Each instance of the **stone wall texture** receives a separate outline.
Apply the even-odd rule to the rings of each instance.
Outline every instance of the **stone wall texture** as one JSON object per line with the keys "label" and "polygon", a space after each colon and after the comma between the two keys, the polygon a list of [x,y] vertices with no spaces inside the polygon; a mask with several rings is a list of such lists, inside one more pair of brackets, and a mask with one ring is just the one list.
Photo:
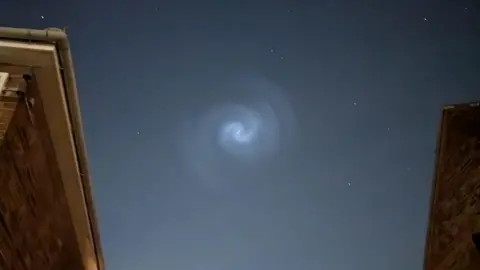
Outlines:
{"label": "stone wall texture", "polygon": [[42,103],[36,84],[33,80],[28,86],[25,96],[20,98],[4,139],[0,146],[0,269],[4,270],[75,270],[83,268],[65,195],[43,110]]}
{"label": "stone wall texture", "polygon": [[461,270],[480,269],[480,254],[474,247],[472,239],[472,233],[480,231],[480,106],[473,104],[446,107],[444,111],[438,142],[436,170],[434,183],[425,257],[425,270]]}

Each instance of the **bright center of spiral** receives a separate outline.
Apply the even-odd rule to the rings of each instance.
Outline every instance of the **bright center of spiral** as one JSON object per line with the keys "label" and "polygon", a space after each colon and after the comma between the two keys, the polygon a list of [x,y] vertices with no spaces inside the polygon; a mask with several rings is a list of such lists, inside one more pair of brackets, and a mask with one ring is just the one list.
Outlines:
{"label": "bright center of spiral", "polygon": [[223,121],[222,120],[219,129],[219,145],[225,150],[235,155],[254,154],[259,148],[258,141],[261,134],[263,124],[262,117],[259,113],[249,108],[242,106],[231,106]]}
{"label": "bright center of spiral", "polygon": [[254,134],[253,130],[247,130],[244,125],[240,122],[234,122],[227,124],[224,131],[227,133],[238,142],[241,143],[247,143],[251,141],[254,136]]}

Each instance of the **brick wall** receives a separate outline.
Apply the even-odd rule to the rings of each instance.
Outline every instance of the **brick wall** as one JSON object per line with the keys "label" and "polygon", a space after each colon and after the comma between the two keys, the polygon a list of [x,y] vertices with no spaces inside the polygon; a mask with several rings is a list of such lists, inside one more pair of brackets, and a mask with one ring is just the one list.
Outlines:
{"label": "brick wall", "polygon": [[3,140],[3,138],[5,134],[10,120],[17,103],[16,99],[2,96],[0,94],[0,145]]}
{"label": "brick wall", "polygon": [[468,105],[462,105],[445,111],[442,130],[440,136],[440,148],[438,154],[434,195],[434,200],[431,211],[429,231],[425,262],[425,270],[459,270],[480,269],[480,253],[474,248],[472,240],[472,233],[480,231],[480,172],[480,107],[472,107]]}
{"label": "brick wall", "polygon": [[2,89],[0,84],[0,145],[2,141],[7,129],[17,103],[18,99],[17,91],[22,91],[25,86],[25,82],[22,74],[11,74],[5,75],[6,73],[0,73],[0,83],[5,82]]}
{"label": "brick wall", "polygon": [[27,269],[32,270],[72,270],[83,269],[79,252],[64,193],[63,188],[42,106],[42,102],[33,81],[28,87],[25,99],[21,99],[14,114],[3,142],[0,147],[0,269],[17,270]]}

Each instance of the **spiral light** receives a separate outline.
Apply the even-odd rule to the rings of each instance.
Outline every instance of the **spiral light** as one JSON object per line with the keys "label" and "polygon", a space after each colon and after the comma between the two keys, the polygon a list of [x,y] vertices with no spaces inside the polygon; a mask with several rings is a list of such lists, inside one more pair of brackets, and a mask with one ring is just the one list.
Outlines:
{"label": "spiral light", "polygon": [[280,87],[263,78],[256,76],[243,76],[219,85],[214,97],[221,100],[199,115],[189,117],[184,123],[182,132],[183,136],[182,144],[186,160],[195,175],[205,182],[215,186],[222,185],[222,181],[227,181],[254,168],[258,168],[276,156],[277,153],[288,146],[293,137],[295,129],[295,119],[291,108]]}

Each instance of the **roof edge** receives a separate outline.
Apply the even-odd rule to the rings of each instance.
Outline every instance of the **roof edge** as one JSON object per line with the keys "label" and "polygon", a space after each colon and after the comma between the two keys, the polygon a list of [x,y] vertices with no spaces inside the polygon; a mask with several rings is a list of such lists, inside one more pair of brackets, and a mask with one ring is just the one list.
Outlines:
{"label": "roof edge", "polygon": [[82,181],[88,213],[91,218],[89,219],[92,232],[93,243],[100,270],[104,270],[104,262],[100,239],[100,235],[99,230],[96,211],[93,199],[93,192],[87,158],[87,153],[85,141],[81,114],[73,64],[71,53],[66,34],[65,35],[65,40],[63,40],[58,44],[60,60],[63,70],[62,75],[64,78],[66,93],[67,104],[71,114],[71,120],[75,144],[76,144],[77,150],[80,175]]}
{"label": "roof edge", "polygon": [[478,101],[474,101],[462,103],[447,104],[442,107],[442,110],[448,110],[460,107],[462,108],[471,107],[479,107],[480,105],[480,100]]}
{"label": "roof edge", "polygon": [[85,197],[85,201],[88,213],[93,244],[98,266],[101,270],[105,269],[96,212],[93,200],[93,195],[88,166],[87,157],[82,121],[72,58],[67,34],[63,30],[56,28],[48,28],[44,30],[4,27],[0,27],[0,37],[3,38],[27,41],[39,41],[55,43],[59,56],[60,66],[64,69],[60,71],[64,82],[65,94],[67,101],[67,108],[70,113],[69,117],[72,124],[73,139],[75,143],[79,168],[80,176]]}
{"label": "roof edge", "polygon": [[436,192],[438,185],[438,166],[440,162],[440,159],[443,141],[442,136],[444,132],[445,122],[445,116],[446,110],[448,110],[450,106],[456,106],[454,105],[446,105],[442,107],[440,121],[437,132],[434,167],[433,170],[433,179],[431,186],[431,190],[429,202],[428,218],[427,223],[425,240],[424,253],[424,270],[433,269],[429,263],[428,259],[431,253],[430,242],[431,242],[432,234],[433,233],[431,229],[432,223],[433,213],[434,215],[433,207],[435,203],[436,196]]}

